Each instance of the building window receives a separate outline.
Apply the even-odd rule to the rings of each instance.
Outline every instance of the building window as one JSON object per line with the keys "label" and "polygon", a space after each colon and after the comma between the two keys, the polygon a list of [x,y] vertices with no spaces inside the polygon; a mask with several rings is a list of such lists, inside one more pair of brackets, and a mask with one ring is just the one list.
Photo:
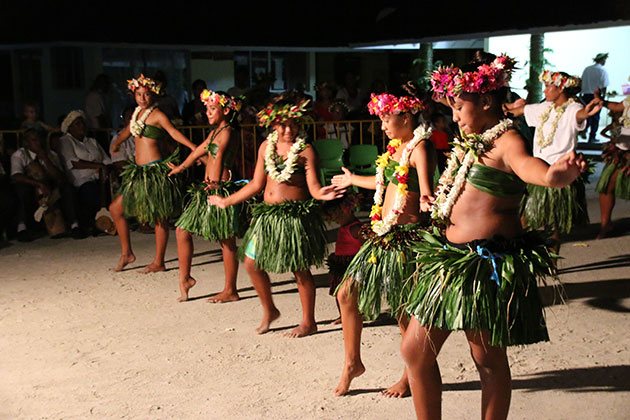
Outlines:
{"label": "building window", "polygon": [[81,48],[77,47],[51,47],[52,80],[53,88],[58,89],[84,89],[84,75],[83,52]]}

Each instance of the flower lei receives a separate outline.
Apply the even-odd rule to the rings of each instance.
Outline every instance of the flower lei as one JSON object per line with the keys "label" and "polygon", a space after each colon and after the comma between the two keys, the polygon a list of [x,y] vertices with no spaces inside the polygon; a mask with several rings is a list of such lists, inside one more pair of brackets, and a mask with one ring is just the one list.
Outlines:
{"label": "flower lei", "polygon": [[277,164],[277,160],[279,157],[276,151],[277,149],[278,135],[276,131],[272,131],[267,137],[268,142],[265,153],[265,168],[270,177],[274,180],[280,183],[288,181],[291,177],[297,166],[299,154],[306,146],[305,139],[301,137],[297,137],[296,141],[291,147],[287,155],[285,163],[285,167],[282,171],[278,171]]}
{"label": "flower lei", "polygon": [[[573,98],[571,98],[560,106],[556,108],[553,103],[541,114],[541,121],[540,125],[536,130],[536,144],[542,149],[552,143],[554,137],[558,127],[559,121],[569,105],[575,102]],[[550,116],[551,110],[555,108],[557,114],[552,122],[550,130],[546,137],[543,133],[543,128]]]}
{"label": "flower lei", "polygon": [[131,92],[135,92],[135,90],[141,86],[145,87],[157,95],[159,95],[161,91],[161,84],[150,78],[146,77],[142,73],[137,79],[135,78],[127,80],[128,84],[128,88]]}
{"label": "flower lei", "polygon": [[[438,187],[436,193],[436,198],[432,206],[432,218],[438,220],[446,222],[449,218],[453,207],[459,196],[466,181],[467,174],[474,161],[482,154],[490,150],[493,146],[494,141],[508,130],[513,127],[513,122],[509,119],[505,119],[500,121],[494,126],[480,134],[462,135],[462,140],[456,139],[453,142],[454,148],[450,156],[447,167],[440,178]],[[452,176],[457,172],[454,178]]]}
{"label": "flower lei", "polygon": [[146,109],[145,113],[141,116],[138,121],[138,115],[142,109],[140,106],[136,107],[130,121],[130,132],[134,137],[138,137],[142,136],[142,134],[146,126],[146,121],[148,117],[151,113],[158,105],[154,105]]}
{"label": "flower lei", "polygon": [[453,98],[459,96],[462,92],[483,94],[507,86],[517,61],[504,54],[495,58],[492,63],[479,65],[476,71],[463,72],[459,67],[449,66],[441,66],[431,74],[430,82],[432,87],[434,99],[449,97]]}
{"label": "flower lei", "polygon": [[581,85],[581,78],[574,76],[568,76],[563,75],[559,72],[552,72],[549,70],[545,70],[540,74],[539,79],[540,81],[546,84],[554,85],[559,88],[562,89],[566,88],[577,87]]}
{"label": "flower lei", "polygon": [[390,160],[402,143],[400,139],[393,139],[387,144],[386,152],[379,156],[376,161],[377,168],[376,173],[376,190],[374,194],[374,202],[370,214],[372,230],[379,236],[386,234],[396,222],[404,208],[408,191],[407,182],[408,184],[409,160],[412,152],[419,142],[430,137],[432,130],[419,125],[413,132],[413,137],[406,145],[399,162],[394,171],[398,184],[393,206],[388,215],[382,219],[382,207],[386,186],[384,176],[385,169],[388,165]]}

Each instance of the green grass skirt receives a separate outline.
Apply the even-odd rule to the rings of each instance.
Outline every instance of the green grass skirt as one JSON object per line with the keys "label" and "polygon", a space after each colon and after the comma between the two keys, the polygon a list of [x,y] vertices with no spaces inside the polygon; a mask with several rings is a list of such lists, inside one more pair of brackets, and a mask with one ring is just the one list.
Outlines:
{"label": "green grass skirt", "polygon": [[619,149],[612,144],[605,148],[603,155],[605,165],[603,169],[599,180],[596,186],[597,193],[607,193],[612,175],[617,171],[617,175],[613,192],[614,196],[619,199],[630,200],[630,161],[627,159],[630,152]]}
{"label": "green grass skirt", "polygon": [[459,245],[451,244],[436,231],[422,233],[423,239],[415,244],[417,266],[414,284],[407,305],[407,311],[418,319],[422,325],[447,330],[484,330],[490,332],[490,345],[503,347],[528,344],[549,340],[541,301],[537,286],[538,279],[544,285],[546,276],[556,276],[553,259],[540,232],[530,231],[517,238],[509,239],[496,237],[492,240],[481,240]]}
{"label": "green grass skirt", "polygon": [[146,165],[139,165],[130,162],[121,173],[122,182],[119,192],[123,197],[123,205],[125,217],[134,217],[141,223],[153,223],[160,221],[167,220],[172,217],[176,217],[181,209],[182,198],[180,178],[176,176],[168,177],[170,170],[166,163],[176,162],[178,150],[166,159]]}
{"label": "green grass skirt", "polygon": [[357,293],[358,307],[359,311],[368,322],[380,316],[382,303],[386,301],[392,314],[397,317],[402,313],[407,298],[411,290],[412,277],[415,267],[413,261],[414,255],[410,246],[420,239],[421,224],[406,224],[404,225],[394,225],[391,231],[382,236],[378,236],[372,232],[368,224],[363,231],[368,233],[366,240],[351,262],[337,291],[344,287],[345,282],[350,282],[350,293]]}
{"label": "green grass skirt", "polygon": [[581,177],[568,186],[563,188],[551,188],[528,184],[527,193],[521,203],[521,214],[524,216],[529,229],[553,229],[565,234],[571,232],[574,226],[588,226],[589,220],[586,203],[585,186]]}
{"label": "green grass skirt", "polygon": [[247,226],[247,204],[240,204],[223,209],[208,204],[207,200],[209,195],[219,195],[225,197],[239,190],[242,186],[233,182],[223,182],[217,189],[205,190],[206,184],[202,182],[191,185],[188,190],[188,203],[175,225],[180,228],[209,240],[222,240],[234,237],[241,237]]}
{"label": "green grass skirt", "polygon": [[259,269],[273,273],[281,273],[307,270],[312,266],[322,266],[327,252],[327,243],[324,223],[316,200],[311,199],[302,201],[288,201],[278,204],[259,203],[252,205],[252,222],[243,239],[238,255],[243,259],[248,246],[252,240],[255,246],[255,257],[256,265]]}

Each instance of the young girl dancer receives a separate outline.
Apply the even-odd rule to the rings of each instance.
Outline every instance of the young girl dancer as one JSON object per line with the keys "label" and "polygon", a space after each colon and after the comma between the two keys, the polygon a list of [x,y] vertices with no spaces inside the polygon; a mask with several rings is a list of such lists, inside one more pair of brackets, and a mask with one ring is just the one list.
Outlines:
{"label": "young girl dancer", "polygon": [[[352,380],[364,373],[365,369],[361,359],[360,348],[363,319],[373,320],[381,313],[381,299],[386,298],[403,334],[408,324],[408,318],[402,309],[409,291],[407,279],[411,276],[415,267],[412,263],[413,256],[409,246],[418,236],[417,230],[422,227],[421,212],[429,209],[427,198],[433,194],[432,178],[437,160],[433,146],[429,139],[432,130],[417,125],[416,115],[425,105],[414,96],[396,96],[389,93],[372,94],[368,107],[370,113],[379,117],[382,122],[382,129],[390,140],[386,152],[377,159],[377,176],[357,176],[343,168],[344,174],[333,177],[332,183],[339,188],[346,188],[352,185],[363,188],[375,190],[374,201],[370,216],[372,221],[367,240],[353,259],[344,275],[344,282],[338,287],[337,298],[341,309],[345,359],[344,366],[339,383],[334,391],[335,395],[345,395],[348,391]],[[385,396],[401,397],[410,392],[406,370],[399,382],[384,391]]]}
{"label": "young girl dancer", "polygon": [[323,222],[315,200],[331,200],[341,196],[333,186],[321,187],[317,172],[317,158],[313,148],[305,143],[305,139],[299,135],[299,122],[306,110],[307,100],[296,100],[289,97],[279,96],[267,105],[258,115],[260,125],[266,128],[274,127],[260,147],[253,179],[239,191],[227,197],[212,195],[208,199],[211,204],[224,208],[241,203],[255,196],[264,189],[264,201],[253,206],[251,226],[245,234],[240,252],[244,259],[244,264],[263,307],[263,317],[257,331],[260,335],[269,331],[271,323],[281,315],[273,301],[268,272],[278,273],[293,272],[297,283],[302,309],[302,321],[288,335],[292,337],[304,337],[317,331],[314,313],[315,301],[315,287],[313,278],[309,269],[311,265],[322,265],[326,252],[326,241]]}
{"label": "young girl dancer", "polygon": [[235,301],[239,299],[236,286],[238,267],[237,251],[235,237],[242,233],[245,218],[240,205],[223,210],[208,204],[207,199],[209,195],[217,195],[226,196],[238,190],[238,185],[231,181],[231,170],[237,145],[235,138],[237,134],[234,126],[241,102],[224,93],[205,90],[199,96],[205,105],[209,124],[214,127],[207,137],[183,163],[177,166],[169,164],[173,168],[168,175],[171,176],[182,172],[203,156],[207,156],[204,182],[192,185],[188,191],[190,200],[176,224],[176,233],[178,250],[180,302],[188,301],[188,291],[197,283],[190,273],[194,248],[192,234],[201,236],[208,240],[216,240],[220,242],[224,264],[225,276],[225,285],[223,291],[211,297],[209,301],[215,303]]}
{"label": "young girl dancer", "polygon": [[528,153],[525,141],[513,127],[511,119],[504,119],[502,109],[514,63],[510,57],[477,53],[474,61],[465,67],[441,67],[433,73],[431,81],[435,98],[443,100],[451,106],[454,120],[460,127],[462,137],[455,142],[446,170],[440,179],[432,209],[432,218],[445,226],[445,232],[420,232],[423,239],[415,244],[417,269],[406,310],[413,316],[400,349],[407,365],[414,406],[418,419],[441,419],[441,379],[436,357],[452,330],[464,330],[481,379],[482,395],[482,419],[503,419],[507,417],[511,393],[511,379],[505,346],[526,344],[549,340],[537,288],[537,280],[554,272],[552,258],[542,238],[535,232],[524,232],[519,221],[519,205],[528,183],[550,187],[563,187],[574,181],[585,167],[585,162],[572,151],[562,156],[552,166]]}
{"label": "young girl dancer", "polygon": [[[541,159],[551,165],[568,152],[574,150],[577,144],[578,131],[585,129],[588,117],[598,112],[601,108],[598,98],[583,107],[574,97],[580,90],[580,78],[561,72],[551,72],[547,70],[541,74],[540,79],[545,85],[545,102],[536,104],[524,104],[524,100],[505,105],[504,109],[514,116],[524,115],[527,125],[536,127],[534,137],[533,156]],[[527,227],[531,229],[540,229],[549,228],[553,233],[554,249],[557,254],[560,247],[560,235],[571,231],[573,226],[586,225],[588,221],[584,181],[579,177],[573,184],[561,189],[535,185],[527,185],[528,193],[522,204],[522,214]]]}
{"label": "young girl dancer", "polygon": [[176,152],[164,160],[160,154],[159,143],[168,134],[176,141],[194,150],[196,146],[173,126],[165,114],[155,107],[155,97],[160,91],[160,85],[153,80],[142,75],[128,81],[128,88],[134,95],[137,106],[128,125],[118,135],[117,139],[111,146],[111,151],[116,152],[124,141],[132,135],[135,139],[135,163],[130,163],[121,173],[122,180],[119,195],[111,202],[109,210],[114,220],[121,244],[121,256],[114,271],[120,271],[128,264],[134,262],[136,258],[131,247],[129,229],[125,217],[134,217],[141,223],[155,223],[156,251],[154,259],[142,272],[146,273],[164,271],[164,257],[169,234],[168,219],[180,204],[181,196],[177,180],[165,176],[170,170],[167,164],[177,158]]}

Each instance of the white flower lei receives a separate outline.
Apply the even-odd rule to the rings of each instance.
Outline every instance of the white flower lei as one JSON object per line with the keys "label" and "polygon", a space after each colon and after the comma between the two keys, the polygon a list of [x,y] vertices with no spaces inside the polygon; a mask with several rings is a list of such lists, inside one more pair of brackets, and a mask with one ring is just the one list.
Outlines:
{"label": "white flower lei", "polygon": [[149,108],[144,113],[139,120],[137,119],[138,115],[142,109],[140,106],[136,107],[130,121],[130,132],[134,137],[138,137],[142,136],[142,134],[146,126],[146,121],[148,117],[151,113],[158,105],[154,105]]}
{"label": "white flower lei", "polygon": [[559,121],[569,105],[574,102],[573,98],[571,98],[560,106],[556,108],[556,114],[555,118],[552,122],[551,129],[547,136],[544,136],[543,132],[543,128],[550,116],[551,110],[555,108],[553,102],[541,115],[541,121],[540,125],[536,130],[536,141],[538,145],[541,149],[547,146],[552,143],[554,137],[558,127]]}
{"label": "white flower lei", "polygon": [[291,147],[287,155],[285,163],[285,168],[280,172],[277,168],[276,160],[278,156],[276,151],[276,147],[278,140],[278,135],[276,131],[272,131],[266,138],[268,142],[265,153],[265,168],[270,177],[274,180],[281,183],[289,180],[296,169],[299,153],[305,148],[305,139],[301,137],[297,137],[296,141]]}
{"label": "white flower lei", "polygon": [[[382,236],[391,230],[392,226],[396,223],[399,216],[403,211],[406,203],[407,187],[407,183],[399,183],[396,193],[393,206],[388,215],[381,220],[373,221],[372,225],[372,229],[377,235]],[[401,167],[408,174],[408,165],[411,154],[419,142],[430,137],[432,130],[421,125],[416,128],[413,133],[413,137],[407,144],[402,154],[398,165],[394,171],[394,177]],[[374,194],[374,208],[381,209],[385,193],[386,187],[384,177],[385,167],[387,166],[384,161],[382,165],[377,166],[376,179],[376,190]]]}
{"label": "white flower lei", "polygon": [[[508,119],[504,119],[494,126],[480,134],[476,134],[464,136],[463,140],[455,139],[453,142],[454,148],[449,159],[447,167],[440,178],[438,187],[436,193],[436,198],[432,206],[432,218],[440,220],[447,221],[450,216],[453,206],[458,198],[465,183],[470,168],[479,155],[488,151],[493,147],[493,142],[513,126],[512,120]],[[457,174],[453,179],[453,176],[457,169]]]}

